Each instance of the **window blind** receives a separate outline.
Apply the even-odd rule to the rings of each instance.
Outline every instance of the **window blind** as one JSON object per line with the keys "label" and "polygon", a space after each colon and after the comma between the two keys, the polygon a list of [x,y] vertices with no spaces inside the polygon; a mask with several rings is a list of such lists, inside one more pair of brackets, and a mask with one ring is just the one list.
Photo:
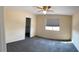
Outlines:
{"label": "window blind", "polygon": [[46,24],[46,26],[59,26],[59,19],[47,19]]}

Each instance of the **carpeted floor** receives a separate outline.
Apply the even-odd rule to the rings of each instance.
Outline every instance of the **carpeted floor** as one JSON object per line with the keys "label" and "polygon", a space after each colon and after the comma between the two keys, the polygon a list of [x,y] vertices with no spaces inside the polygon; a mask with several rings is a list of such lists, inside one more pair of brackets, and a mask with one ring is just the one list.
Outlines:
{"label": "carpeted floor", "polygon": [[32,38],[26,38],[26,40],[17,41],[17,42],[8,43],[7,46],[7,51],[10,52],[77,52],[77,50],[73,44],[71,43],[67,43],[64,41],[59,41],[51,40],[47,39],[49,40],[45,39],[36,37]]}

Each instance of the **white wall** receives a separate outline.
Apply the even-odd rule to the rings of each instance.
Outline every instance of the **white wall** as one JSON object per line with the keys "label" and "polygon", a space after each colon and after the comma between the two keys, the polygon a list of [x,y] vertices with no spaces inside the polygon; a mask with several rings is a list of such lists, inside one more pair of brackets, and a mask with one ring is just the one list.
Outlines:
{"label": "white wall", "polygon": [[5,37],[5,35],[4,28],[5,30],[4,25],[4,8],[0,6],[0,52],[5,52],[6,50]]}
{"label": "white wall", "polygon": [[36,26],[36,22],[35,15],[34,15],[31,13],[27,11],[28,12],[21,10],[17,10],[12,8],[12,9],[8,7],[5,7],[5,29],[6,39],[6,43],[14,42],[15,41],[24,40],[25,38],[25,22],[26,24],[25,20],[26,22],[26,17],[30,17],[31,19],[31,36],[32,38],[35,34]]}
{"label": "white wall", "polygon": [[[41,15],[37,15],[36,20],[37,18],[36,22],[37,21],[36,31],[37,29],[36,34],[37,35],[43,37],[55,39],[59,39],[64,40],[62,39],[67,40],[71,39],[71,35],[72,23],[72,16],[62,15],[48,15],[47,18],[45,16]],[[51,31],[45,30],[45,19],[52,19],[53,21],[53,17],[54,18],[57,17],[60,23],[59,22],[60,27],[60,31],[56,32],[57,31]]]}
{"label": "white wall", "polygon": [[72,41],[74,45],[75,45],[79,52],[79,12],[78,12],[73,15],[72,28]]}

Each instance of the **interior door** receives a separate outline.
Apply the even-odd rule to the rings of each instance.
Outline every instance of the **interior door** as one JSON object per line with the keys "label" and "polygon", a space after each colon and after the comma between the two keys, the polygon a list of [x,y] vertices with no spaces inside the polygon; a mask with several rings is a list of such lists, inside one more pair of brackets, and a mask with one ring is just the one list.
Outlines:
{"label": "interior door", "polygon": [[31,25],[31,18],[26,18],[26,28],[25,33],[25,37],[30,37],[30,33]]}

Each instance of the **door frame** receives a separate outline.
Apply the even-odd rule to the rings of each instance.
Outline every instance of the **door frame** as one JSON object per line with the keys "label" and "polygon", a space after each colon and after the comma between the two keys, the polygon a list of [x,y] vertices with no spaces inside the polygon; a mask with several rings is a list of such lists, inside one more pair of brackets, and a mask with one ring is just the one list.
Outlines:
{"label": "door frame", "polygon": [[26,37],[26,22],[27,18],[29,18],[30,20],[30,35],[29,39],[31,37],[31,18],[29,17],[26,17],[25,22],[25,39]]}

